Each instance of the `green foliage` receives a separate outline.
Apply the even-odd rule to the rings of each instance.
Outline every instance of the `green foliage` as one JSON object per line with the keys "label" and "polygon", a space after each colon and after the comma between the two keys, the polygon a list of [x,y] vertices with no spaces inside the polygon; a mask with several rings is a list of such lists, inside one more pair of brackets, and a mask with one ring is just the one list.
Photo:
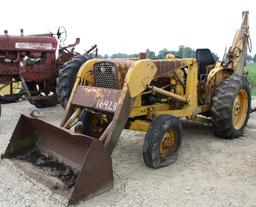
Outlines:
{"label": "green foliage", "polygon": [[218,61],[219,59],[219,57],[216,53],[212,52],[212,54],[215,60]]}
{"label": "green foliage", "polygon": [[110,57],[106,54],[102,57],[105,59],[109,58]]}
{"label": "green foliage", "polygon": [[175,55],[180,58],[183,58],[184,56],[183,57],[184,53],[184,49],[185,49],[183,45],[180,45],[178,50]]}
{"label": "green foliage", "polygon": [[[138,58],[138,54],[132,54],[118,53],[114,53],[116,54],[111,54],[113,55],[109,56],[106,54],[102,57],[105,58],[105,59],[108,58]],[[98,57],[101,58],[101,56]]]}
{"label": "green foliage", "polygon": [[[170,51],[165,48],[161,50],[160,50],[157,56],[158,59],[163,59],[167,56],[166,55],[170,53]],[[175,55],[175,54],[174,53],[174,55]]]}
{"label": "green foliage", "polygon": [[107,54],[103,55],[99,54],[98,53],[97,58],[104,59],[110,58],[109,57]]}
{"label": "green foliage", "polygon": [[256,95],[256,64],[247,64],[246,69],[246,70],[248,74],[248,78],[250,85],[252,89],[252,94],[255,95]]}
{"label": "green foliage", "polygon": [[194,50],[189,47],[185,47],[184,45],[180,45],[178,50],[175,55],[178,57],[183,58],[194,58],[195,56],[195,50]]}
{"label": "green foliage", "polygon": [[246,60],[249,61],[253,61],[253,57],[251,55],[247,55]]}
{"label": "green foliage", "polygon": [[130,53],[129,58],[138,58],[138,54],[131,54]]}
{"label": "green foliage", "polygon": [[156,58],[155,53],[154,51],[149,51],[151,50],[147,49],[146,52],[147,57],[150,59],[155,59]]}
{"label": "green foliage", "polygon": [[122,53],[115,53],[117,54],[113,54],[112,53],[111,58],[127,58],[130,56],[128,54]]}
{"label": "green foliage", "polygon": [[256,53],[253,58],[254,63],[256,63]]}
{"label": "green foliage", "polygon": [[[147,57],[151,59],[163,59],[165,58],[167,54],[172,54],[178,58],[195,58],[196,54],[195,50],[192,49],[192,48],[182,45],[180,45],[178,49],[179,50],[169,50],[165,48],[159,51],[158,54],[157,54],[149,49],[146,50]],[[116,53],[109,56],[107,54],[103,55],[98,55],[99,58],[109,58],[107,57],[114,58],[138,58],[139,55],[137,54],[130,54],[120,53]],[[219,60],[219,58],[216,54],[212,52],[213,56],[214,56],[215,60]],[[256,55],[255,58],[256,60]]]}

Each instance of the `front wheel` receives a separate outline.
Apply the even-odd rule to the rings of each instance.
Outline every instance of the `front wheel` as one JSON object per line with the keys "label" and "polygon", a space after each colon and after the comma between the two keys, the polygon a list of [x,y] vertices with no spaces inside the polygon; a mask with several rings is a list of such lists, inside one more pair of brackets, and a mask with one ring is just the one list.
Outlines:
{"label": "front wheel", "polygon": [[161,115],[154,119],[147,133],[144,141],[143,150],[143,158],[146,165],[153,168],[158,168],[170,165],[177,159],[177,152],[181,144],[181,133],[182,129],[181,124],[178,118],[168,115]]}
{"label": "front wheel", "polygon": [[237,74],[235,74],[224,80],[216,90],[215,98],[214,96],[213,101],[213,105],[211,109],[213,126],[215,135],[222,138],[230,139],[235,138],[241,136],[246,125],[248,121],[250,108],[251,108],[251,97],[250,88],[248,83],[245,77]]}

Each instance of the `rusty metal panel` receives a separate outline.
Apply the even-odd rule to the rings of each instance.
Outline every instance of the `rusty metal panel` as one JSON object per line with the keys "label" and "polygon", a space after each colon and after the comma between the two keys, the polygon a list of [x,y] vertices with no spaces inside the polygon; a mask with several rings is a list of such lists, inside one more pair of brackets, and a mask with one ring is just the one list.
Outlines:
{"label": "rusty metal panel", "polygon": [[[114,65],[116,71],[115,74],[116,88],[121,90],[123,87],[125,78],[127,73],[131,66],[135,61],[136,60],[122,59],[105,59],[98,61],[96,65],[105,64],[113,64],[113,67]],[[94,77],[96,78],[95,72],[95,68],[94,71]],[[109,79],[109,77],[105,76],[106,79]],[[109,88],[115,88],[113,87],[106,87]],[[103,75],[102,78],[104,78]],[[95,86],[97,86],[96,84]],[[95,81],[96,83],[96,80]]]}
{"label": "rusty metal panel", "polygon": [[[57,62],[55,56],[55,52],[57,48],[58,43],[55,37],[47,35],[43,36],[20,36],[4,35],[0,35],[0,55],[8,59],[12,60],[12,62],[6,62],[2,59],[0,62],[0,75],[9,75],[11,78],[13,75],[17,75],[21,73],[26,81],[34,81],[55,80],[57,75],[57,69],[55,66]],[[31,58],[43,57],[43,53],[47,52],[47,56],[45,58],[41,63],[33,64],[28,64],[21,55],[25,52]]]}
{"label": "rusty metal panel", "polygon": [[111,89],[95,87],[87,86],[79,86],[73,99],[72,104],[79,106],[97,109],[103,111],[111,112],[113,113],[116,111],[119,99],[123,91],[119,90]]}
{"label": "rusty metal panel", "polygon": [[188,65],[188,62],[186,60],[182,59],[176,59],[174,60],[157,60],[153,61],[157,68],[156,78],[157,77],[163,75],[166,73],[173,71],[179,68],[184,67]]}
{"label": "rusty metal panel", "polygon": [[48,36],[16,36],[4,35],[0,35],[0,50],[7,51],[52,51],[56,51],[57,47],[57,42],[56,38]]}
{"label": "rusty metal panel", "polygon": [[124,85],[123,93],[118,103],[118,106],[115,113],[112,121],[106,138],[104,144],[109,154],[111,154],[113,151],[121,134],[122,130],[123,130],[128,119],[135,99],[130,96],[129,90],[127,84]]}
{"label": "rusty metal panel", "polygon": [[81,134],[72,133],[72,132],[52,125],[41,120],[21,115],[17,125],[13,133],[8,146],[5,152],[1,157],[11,159],[13,163],[30,177],[34,179],[48,187],[53,191],[63,196],[67,199],[69,204],[73,204],[82,199],[86,199],[102,193],[113,188],[113,179],[112,160],[101,141],[89,137]]}
{"label": "rusty metal panel", "polygon": [[115,64],[114,63],[106,62],[99,62],[94,64],[94,68],[93,73],[94,71],[95,85],[97,87],[107,88],[118,89],[119,87],[119,83],[117,79],[117,72],[118,72]]}

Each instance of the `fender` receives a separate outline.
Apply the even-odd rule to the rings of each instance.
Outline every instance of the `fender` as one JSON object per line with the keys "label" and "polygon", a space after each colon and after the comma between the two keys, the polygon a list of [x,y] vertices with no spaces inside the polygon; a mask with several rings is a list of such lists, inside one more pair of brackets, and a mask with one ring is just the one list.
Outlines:
{"label": "fender", "polygon": [[206,86],[208,87],[210,86],[212,82],[215,78],[217,75],[218,74],[221,72],[225,72],[223,71],[233,74],[234,72],[234,70],[230,68],[227,68],[222,67],[218,68],[215,68],[210,71],[207,77],[207,79]]}

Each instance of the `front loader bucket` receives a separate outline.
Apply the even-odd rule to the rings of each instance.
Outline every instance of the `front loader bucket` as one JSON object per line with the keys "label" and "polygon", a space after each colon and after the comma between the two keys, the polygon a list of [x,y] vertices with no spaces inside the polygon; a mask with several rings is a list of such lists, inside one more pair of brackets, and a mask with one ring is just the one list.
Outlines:
{"label": "front loader bucket", "polygon": [[75,203],[82,199],[89,198],[102,193],[113,188],[113,181],[112,162],[111,158],[100,141],[84,135],[76,134],[64,129],[57,127],[38,119],[21,115],[21,116],[11,138],[8,146],[1,158],[8,158],[12,160],[14,164],[20,168],[31,177],[47,186],[52,190],[68,199],[68,203],[71,204]]}

